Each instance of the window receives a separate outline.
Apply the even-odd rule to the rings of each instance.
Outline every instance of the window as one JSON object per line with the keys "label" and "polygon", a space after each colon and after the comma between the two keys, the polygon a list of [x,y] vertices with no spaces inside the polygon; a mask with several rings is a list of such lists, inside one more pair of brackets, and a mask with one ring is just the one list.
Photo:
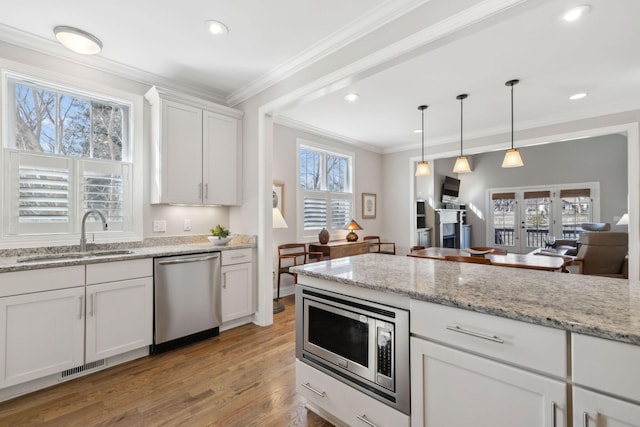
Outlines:
{"label": "window", "polygon": [[581,223],[590,222],[592,217],[592,206],[591,191],[588,187],[583,189],[560,189],[562,227],[562,238],[577,238],[579,233],[584,231],[581,227]]}
{"label": "window", "polygon": [[[11,74],[6,74],[8,108],[6,113],[7,137],[4,142],[5,171],[3,188],[6,210],[3,236],[13,236],[67,234],[79,233],[81,215],[91,209],[98,209],[104,214],[109,224],[109,233],[131,231],[133,212],[132,199],[130,131],[131,103],[125,102],[61,87],[57,85]],[[89,216],[86,229],[100,231],[98,219]]]}
{"label": "window", "polygon": [[339,153],[300,144],[298,149],[299,157],[299,182],[302,217],[300,222],[302,225],[301,230],[303,237],[316,237],[321,228],[326,228],[333,234],[339,230],[343,230],[352,217],[353,202],[352,183],[352,154]]}

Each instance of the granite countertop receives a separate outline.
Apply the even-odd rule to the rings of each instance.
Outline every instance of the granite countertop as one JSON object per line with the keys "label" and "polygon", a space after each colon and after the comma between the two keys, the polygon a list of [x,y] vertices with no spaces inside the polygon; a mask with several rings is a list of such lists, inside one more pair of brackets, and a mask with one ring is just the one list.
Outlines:
{"label": "granite countertop", "polygon": [[640,284],[634,281],[556,272],[551,272],[408,257],[376,254],[367,254],[357,256],[313,263],[291,268],[298,274],[379,291],[396,293],[416,299],[546,326],[617,341],[640,345]]}
{"label": "granite countertop", "polygon": [[[163,256],[168,256],[184,254],[214,252],[247,248],[255,248],[257,244],[253,243],[231,244],[216,246],[208,242],[206,243],[192,243],[128,248],[121,251],[130,251],[130,253],[116,253],[109,255],[104,255],[76,258],[68,258],[48,260],[36,260],[24,262],[18,262],[18,259],[30,258],[30,256],[17,257],[19,256],[0,257],[0,272],[21,271],[48,268],[117,261],[138,259]],[[117,248],[111,250],[119,251]],[[37,257],[41,255],[31,255]],[[54,256],[55,252],[50,254]],[[101,251],[96,248],[97,252]]]}

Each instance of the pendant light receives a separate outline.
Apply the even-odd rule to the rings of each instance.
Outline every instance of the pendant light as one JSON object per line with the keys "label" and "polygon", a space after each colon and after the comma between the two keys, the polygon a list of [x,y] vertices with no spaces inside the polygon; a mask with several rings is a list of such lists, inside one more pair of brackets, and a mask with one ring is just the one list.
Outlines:
{"label": "pendant light", "polygon": [[502,168],[508,168],[519,167],[523,166],[523,162],[518,149],[514,149],[514,127],[513,90],[513,86],[519,83],[519,80],[516,79],[505,82],[505,86],[510,86],[511,90],[511,148],[506,151],[504,159],[502,164]]}
{"label": "pendant light", "polygon": [[415,176],[429,176],[431,173],[430,168],[428,162],[424,160],[424,135],[425,131],[424,124],[424,110],[429,107],[426,105],[422,105],[417,108],[422,112],[422,159],[418,164],[416,168]]}
{"label": "pendant light", "polygon": [[460,100],[460,156],[457,157],[453,170],[453,173],[467,173],[471,172],[471,170],[467,157],[463,155],[463,100],[469,96],[466,94],[461,94],[456,97],[456,99]]}

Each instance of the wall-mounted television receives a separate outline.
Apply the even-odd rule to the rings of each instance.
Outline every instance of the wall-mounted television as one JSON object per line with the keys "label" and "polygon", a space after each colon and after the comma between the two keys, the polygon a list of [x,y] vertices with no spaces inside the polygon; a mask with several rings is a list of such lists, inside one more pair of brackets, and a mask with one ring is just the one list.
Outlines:
{"label": "wall-mounted television", "polygon": [[449,176],[445,176],[442,188],[442,198],[443,202],[448,201],[452,201],[452,199],[457,199],[459,194],[460,180]]}

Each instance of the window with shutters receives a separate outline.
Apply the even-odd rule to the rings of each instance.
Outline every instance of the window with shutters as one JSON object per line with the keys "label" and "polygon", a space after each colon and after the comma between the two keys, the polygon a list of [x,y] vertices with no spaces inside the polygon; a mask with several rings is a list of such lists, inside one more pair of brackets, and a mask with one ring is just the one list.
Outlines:
{"label": "window with shutters", "polygon": [[[81,218],[89,209],[97,209],[103,213],[109,224],[109,233],[130,232],[133,217],[130,137],[131,103],[72,89],[26,77],[5,73],[5,97],[9,107],[4,115],[7,128],[4,144],[5,172],[3,178],[5,209],[3,236],[20,236],[73,234],[79,232]],[[87,231],[102,231],[98,219],[88,216]]]}
{"label": "window with shutters", "polygon": [[353,155],[348,153],[340,153],[309,145],[298,143],[298,160],[299,170],[298,179],[300,192],[301,208],[300,232],[303,237],[315,239],[322,228],[326,228],[334,236],[345,227],[352,217],[353,201],[352,185],[353,167]]}

